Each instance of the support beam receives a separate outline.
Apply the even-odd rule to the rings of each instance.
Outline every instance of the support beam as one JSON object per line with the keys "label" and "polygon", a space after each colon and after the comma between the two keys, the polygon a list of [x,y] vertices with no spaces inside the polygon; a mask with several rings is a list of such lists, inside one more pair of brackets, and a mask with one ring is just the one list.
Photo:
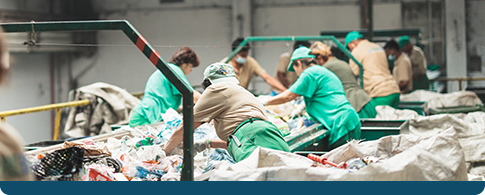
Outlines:
{"label": "support beam", "polygon": [[233,0],[232,3],[232,31],[233,31],[232,35],[232,39],[231,41],[237,39],[235,38],[242,37],[251,36],[252,32],[252,23],[251,4],[251,0]]}
{"label": "support beam", "polygon": [[[467,57],[466,34],[466,27],[465,0],[445,0],[446,30],[446,67],[447,77],[467,77]],[[458,83],[447,82],[447,88],[448,92],[458,91],[459,89]],[[466,87],[466,84],[463,86]]]}

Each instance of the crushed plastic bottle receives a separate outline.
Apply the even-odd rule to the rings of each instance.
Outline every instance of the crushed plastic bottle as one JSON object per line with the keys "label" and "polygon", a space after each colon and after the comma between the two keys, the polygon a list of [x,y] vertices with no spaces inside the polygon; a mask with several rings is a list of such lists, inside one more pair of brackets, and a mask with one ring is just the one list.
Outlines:
{"label": "crushed plastic bottle", "polygon": [[347,164],[347,170],[349,170],[354,171],[359,170],[367,166],[367,165],[362,159],[358,158],[355,158],[351,159],[346,162]]}

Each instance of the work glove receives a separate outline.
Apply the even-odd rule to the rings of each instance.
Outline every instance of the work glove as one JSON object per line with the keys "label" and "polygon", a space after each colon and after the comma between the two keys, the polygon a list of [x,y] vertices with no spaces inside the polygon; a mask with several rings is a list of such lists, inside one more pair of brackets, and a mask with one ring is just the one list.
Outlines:
{"label": "work glove", "polygon": [[297,116],[298,116],[298,117],[302,115],[304,110],[305,110],[305,105],[303,104],[299,104],[301,105],[297,106],[297,108],[296,108],[290,113],[289,118],[293,118]]}
{"label": "work glove", "polygon": [[202,140],[194,141],[193,147],[194,151],[198,153],[210,148],[210,140],[208,139],[204,140]]}
{"label": "work glove", "polygon": [[264,105],[262,106],[267,106],[268,104],[268,99],[266,99],[258,98],[258,100]]}

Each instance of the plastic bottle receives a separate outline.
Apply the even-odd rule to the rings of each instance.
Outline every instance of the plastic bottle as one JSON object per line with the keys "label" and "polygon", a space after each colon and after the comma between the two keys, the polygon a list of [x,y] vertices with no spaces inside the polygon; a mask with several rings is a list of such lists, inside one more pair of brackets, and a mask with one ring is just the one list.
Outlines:
{"label": "plastic bottle", "polygon": [[154,140],[151,137],[147,137],[137,142],[135,146],[138,148],[138,147],[145,146],[153,145]]}
{"label": "plastic bottle", "polygon": [[355,159],[351,159],[347,161],[347,170],[358,170],[367,166],[367,165],[362,159],[358,158],[353,158]]}

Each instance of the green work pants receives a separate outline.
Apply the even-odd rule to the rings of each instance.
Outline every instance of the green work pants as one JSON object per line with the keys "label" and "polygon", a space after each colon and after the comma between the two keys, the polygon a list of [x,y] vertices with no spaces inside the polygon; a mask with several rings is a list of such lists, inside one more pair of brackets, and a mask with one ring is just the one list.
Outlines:
{"label": "green work pants", "polygon": [[372,99],[369,102],[364,105],[358,113],[360,119],[367,118],[375,118],[377,114],[377,113],[375,109],[375,105]]}
{"label": "green work pants", "polygon": [[387,96],[377,97],[373,97],[372,100],[374,102],[375,106],[384,105],[390,106],[396,109],[397,109],[398,106],[400,102],[400,93],[395,93]]}
{"label": "green work pants", "polygon": [[353,139],[357,140],[361,138],[361,124],[360,124],[354,128],[355,129],[351,131],[342,137],[340,138],[334,143],[330,145],[330,149],[334,149],[340,146],[345,144],[349,141],[353,140]]}
{"label": "green work pants", "polygon": [[236,162],[243,160],[249,156],[258,146],[271,149],[285,151],[290,152],[289,146],[284,139],[281,133],[275,125],[267,121],[260,120],[254,119],[249,119],[237,127],[234,132],[228,139],[228,145],[227,150]]}
{"label": "green work pants", "polygon": [[415,78],[413,78],[413,90],[424,89],[424,90],[428,90],[429,88],[429,80],[426,75],[420,75]]}

